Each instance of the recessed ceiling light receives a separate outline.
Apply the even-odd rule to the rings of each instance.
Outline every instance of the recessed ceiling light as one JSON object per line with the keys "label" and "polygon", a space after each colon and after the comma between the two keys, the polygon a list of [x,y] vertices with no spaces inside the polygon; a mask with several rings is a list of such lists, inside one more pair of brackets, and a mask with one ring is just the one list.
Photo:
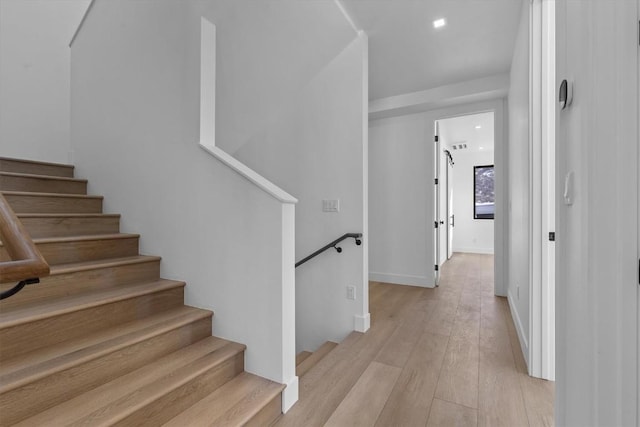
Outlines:
{"label": "recessed ceiling light", "polygon": [[433,27],[437,29],[438,28],[444,27],[446,25],[446,21],[444,18],[440,18],[433,21]]}
{"label": "recessed ceiling light", "polygon": [[485,148],[483,147],[479,147],[480,150],[483,150]]}
{"label": "recessed ceiling light", "polygon": [[477,125],[476,124],[475,129],[480,129],[483,127],[481,125]]}

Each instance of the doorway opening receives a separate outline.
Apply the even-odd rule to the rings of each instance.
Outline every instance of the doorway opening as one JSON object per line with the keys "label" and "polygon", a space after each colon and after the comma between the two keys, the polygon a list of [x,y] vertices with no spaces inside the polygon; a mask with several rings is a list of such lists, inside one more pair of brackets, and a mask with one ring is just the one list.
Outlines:
{"label": "doorway opening", "polygon": [[494,254],[495,179],[494,158],[495,136],[495,120],[493,111],[485,112],[440,119],[435,122],[435,169],[436,173],[435,188],[435,244],[436,285],[439,280],[439,273],[443,265],[456,253]]}

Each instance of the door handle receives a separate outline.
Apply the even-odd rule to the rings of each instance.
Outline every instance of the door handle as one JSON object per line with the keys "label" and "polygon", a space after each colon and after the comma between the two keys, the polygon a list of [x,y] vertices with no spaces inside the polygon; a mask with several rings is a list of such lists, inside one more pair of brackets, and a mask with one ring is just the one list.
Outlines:
{"label": "door handle", "polygon": [[454,227],[455,227],[455,215],[451,215],[451,226]]}
{"label": "door handle", "polygon": [[440,224],[443,225],[444,223],[444,221],[440,221]]}

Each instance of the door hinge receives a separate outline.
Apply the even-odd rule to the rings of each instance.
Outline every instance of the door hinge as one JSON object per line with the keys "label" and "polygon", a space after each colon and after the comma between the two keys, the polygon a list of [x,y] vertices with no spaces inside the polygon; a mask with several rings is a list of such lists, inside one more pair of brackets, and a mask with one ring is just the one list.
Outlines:
{"label": "door hinge", "polygon": [[439,136],[437,135],[435,135],[435,142],[439,142]]}
{"label": "door hinge", "polygon": [[435,185],[438,185],[439,181],[438,182],[438,178],[435,178]]}
{"label": "door hinge", "polygon": [[549,241],[555,241],[555,232],[549,232]]}
{"label": "door hinge", "polygon": [[434,221],[434,227],[437,228],[438,228],[438,221]]}
{"label": "door hinge", "polygon": [[437,265],[435,265],[435,271],[439,271],[439,266]]}

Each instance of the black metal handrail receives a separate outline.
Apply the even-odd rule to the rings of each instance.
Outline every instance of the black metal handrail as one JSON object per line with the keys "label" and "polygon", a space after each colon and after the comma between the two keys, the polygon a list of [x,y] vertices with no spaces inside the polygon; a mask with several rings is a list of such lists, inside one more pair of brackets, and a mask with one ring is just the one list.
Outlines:
{"label": "black metal handrail", "polygon": [[342,253],[342,248],[335,245],[348,238],[354,238],[356,245],[361,245],[362,241],[362,233],[347,233],[342,236],[328,244],[296,263],[295,266],[296,268],[330,248],[334,248],[338,253]]}
{"label": "black metal handrail", "polygon": [[0,300],[8,298],[14,295],[23,289],[27,285],[36,284],[40,283],[40,278],[31,278],[33,279],[28,279],[21,281],[13,287],[7,290],[0,293]]}

